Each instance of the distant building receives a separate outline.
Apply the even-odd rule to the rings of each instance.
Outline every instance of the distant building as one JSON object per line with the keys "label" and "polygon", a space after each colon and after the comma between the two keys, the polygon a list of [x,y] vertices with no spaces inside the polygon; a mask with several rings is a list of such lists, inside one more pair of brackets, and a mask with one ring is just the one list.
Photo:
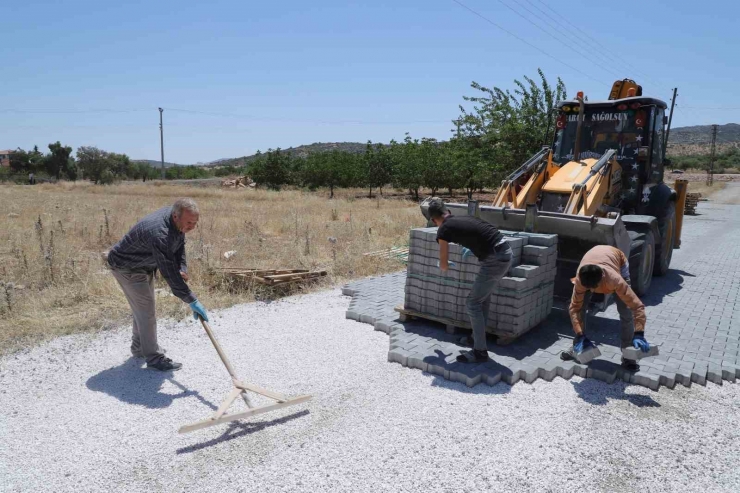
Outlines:
{"label": "distant building", "polygon": [[13,150],[0,150],[0,167],[9,167],[10,165],[10,154],[14,152]]}

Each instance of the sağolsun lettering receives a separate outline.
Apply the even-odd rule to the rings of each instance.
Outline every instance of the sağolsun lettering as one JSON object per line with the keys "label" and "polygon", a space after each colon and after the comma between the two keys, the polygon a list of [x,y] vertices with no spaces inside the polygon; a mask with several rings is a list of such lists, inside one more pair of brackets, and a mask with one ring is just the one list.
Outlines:
{"label": "sa\u011folsun lettering", "polygon": [[[625,113],[592,113],[594,114],[584,116],[590,117],[590,121],[619,121],[628,119],[628,115]],[[568,115],[568,122],[577,122],[578,118],[578,115]]]}

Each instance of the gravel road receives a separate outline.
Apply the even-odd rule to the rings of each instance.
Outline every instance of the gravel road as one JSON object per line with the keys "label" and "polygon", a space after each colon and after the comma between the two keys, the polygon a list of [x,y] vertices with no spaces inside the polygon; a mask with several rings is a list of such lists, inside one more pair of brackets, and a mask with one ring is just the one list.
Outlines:
{"label": "gravel road", "polygon": [[277,491],[428,492],[517,491],[740,491],[739,385],[650,390],[577,378],[527,384],[467,387],[387,362],[388,336],[343,317],[349,301],[337,289],[275,302],[246,304],[216,313],[212,325],[242,379],[291,395],[313,393],[313,401],[245,421],[180,435],[177,427],[207,417],[230,390],[230,381],[201,327],[192,321],[160,324],[160,340],[170,356],[184,363],[183,369],[170,375],[142,369],[140,361],[128,358],[129,327],[96,335],[67,336],[0,361],[0,492],[130,491],[267,492]]}

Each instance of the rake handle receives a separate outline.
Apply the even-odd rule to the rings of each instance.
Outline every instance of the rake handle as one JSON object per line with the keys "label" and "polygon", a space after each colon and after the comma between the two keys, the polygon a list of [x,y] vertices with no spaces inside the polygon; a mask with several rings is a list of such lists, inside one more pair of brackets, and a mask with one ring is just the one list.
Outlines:
{"label": "rake handle", "polygon": [[218,354],[223,363],[233,380],[238,380],[236,374],[227,357],[216,338],[208,323],[198,314],[198,318],[201,322],[207,334]]}

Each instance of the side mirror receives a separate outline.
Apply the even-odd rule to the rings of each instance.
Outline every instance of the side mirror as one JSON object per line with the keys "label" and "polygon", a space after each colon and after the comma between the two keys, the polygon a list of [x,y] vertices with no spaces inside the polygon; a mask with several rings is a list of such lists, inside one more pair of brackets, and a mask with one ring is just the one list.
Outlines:
{"label": "side mirror", "polygon": [[668,123],[668,117],[664,115],[663,118],[663,125],[667,125]]}

